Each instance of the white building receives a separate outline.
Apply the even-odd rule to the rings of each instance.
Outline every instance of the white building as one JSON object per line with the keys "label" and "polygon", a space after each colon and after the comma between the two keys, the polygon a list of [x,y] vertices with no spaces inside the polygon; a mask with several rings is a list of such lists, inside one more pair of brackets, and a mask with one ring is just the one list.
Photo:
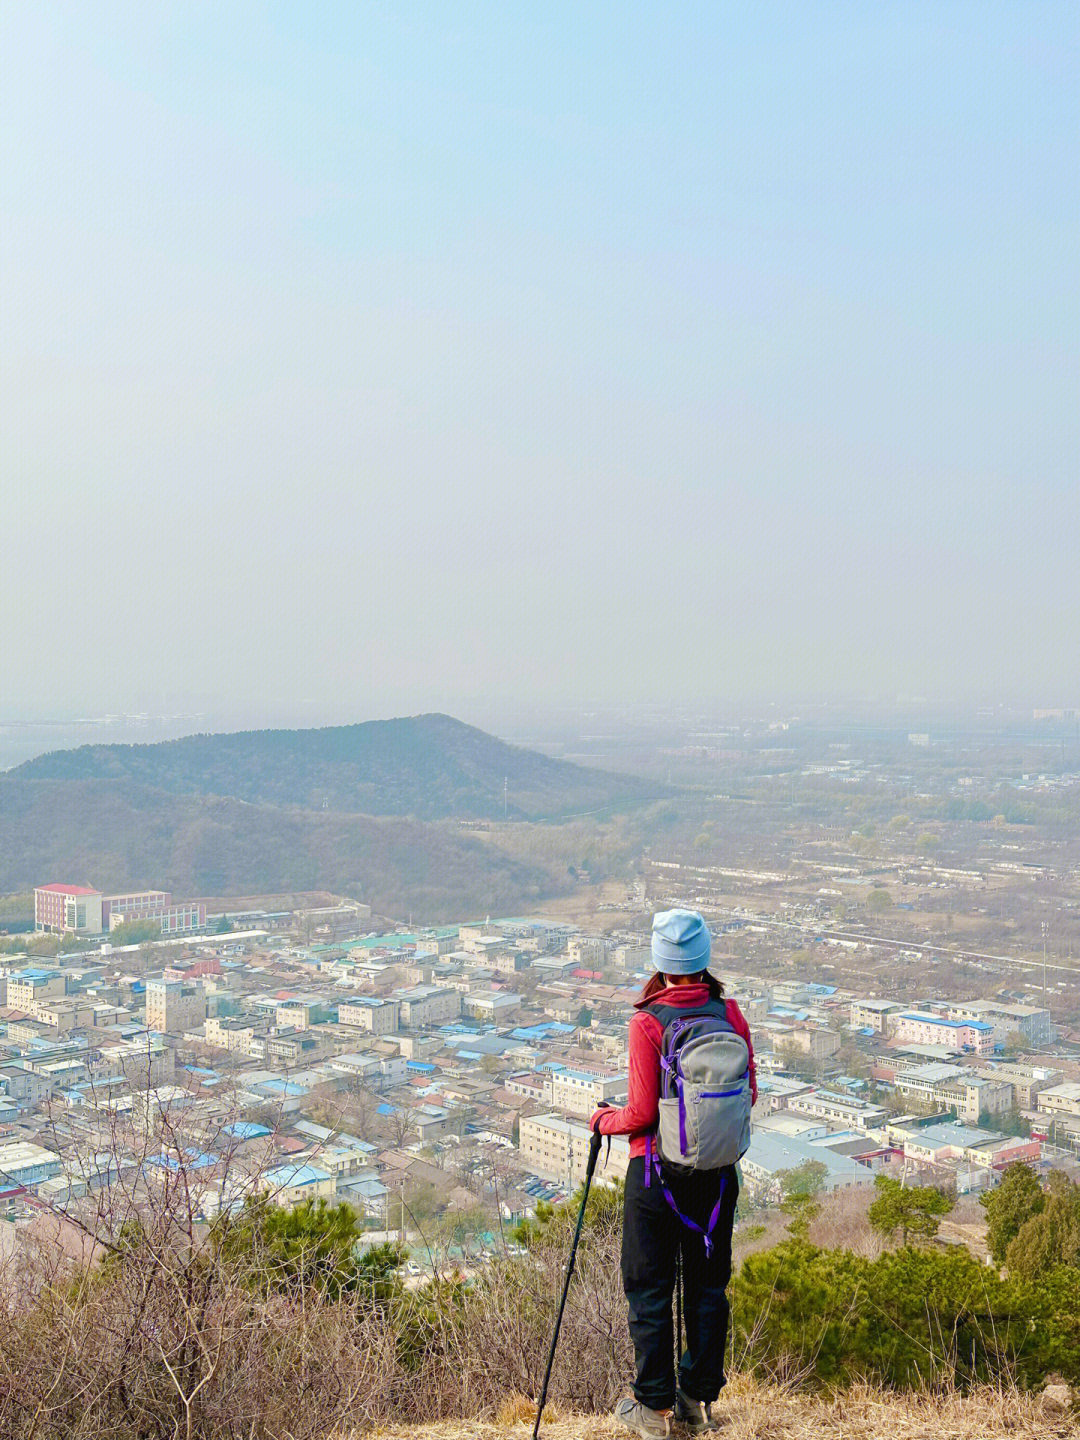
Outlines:
{"label": "white building", "polygon": [[160,979],[148,979],[146,986],[146,1024],[148,1029],[164,1033],[179,1034],[198,1029],[206,1019],[207,1004],[205,991],[201,983]]}
{"label": "white building", "polygon": [[400,1025],[414,1029],[459,1019],[461,1012],[461,996],[456,990],[435,986],[418,986],[409,990],[401,991],[390,997],[399,1003]]}
{"label": "white building", "polygon": [[624,1101],[627,1090],[627,1075],[605,1071],[592,1072],[575,1069],[561,1069],[551,1072],[548,1081],[548,1101],[557,1109],[588,1119],[602,1101],[617,1102]]}
{"label": "white building", "polygon": [[461,1000],[463,1013],[471,1018],[488,1022],[494,1022],[508,1017],[520,1010],[522,1003],[521,995],[511,992],[501,992],[485,990],[467,993]]}
{"label": "white building", "polygon": [[356,997],[338,1004],[338,1019],[341,1024],[352,1025],[371,1034],[378,1035],[391,1034],[397,1030],[399,1021],[399,1006],[397,1001],[388,998]]}
{"label": "white building", "polygon": [[[572,1186],[583,1180],[593,1133],[586,1124],[553,1114],[521,1118],[519,1126],[519,1152],[522,1163],[538,1176]],[[624,1178],[629,1162],[629,1143],[626,1136],[613,1136],[609,1163],[603,1173],[614,1178]]]}

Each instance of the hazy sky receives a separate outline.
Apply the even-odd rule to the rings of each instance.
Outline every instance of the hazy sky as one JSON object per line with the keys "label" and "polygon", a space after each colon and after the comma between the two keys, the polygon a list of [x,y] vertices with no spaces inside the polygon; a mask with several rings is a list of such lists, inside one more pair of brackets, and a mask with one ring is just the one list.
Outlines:
{"label": "hazy sky", "polygon": [[834,691],[1031,695],[1035,703],[1080,702],[1080,486],[1078,482],[1080,7],[1067,3],[557,3],[197,3],[6,0],[2,10],[0,720],[15,713],[198,705],[275,716],[304,703],[320,720],[472,707],[492,694],[519,703]]}

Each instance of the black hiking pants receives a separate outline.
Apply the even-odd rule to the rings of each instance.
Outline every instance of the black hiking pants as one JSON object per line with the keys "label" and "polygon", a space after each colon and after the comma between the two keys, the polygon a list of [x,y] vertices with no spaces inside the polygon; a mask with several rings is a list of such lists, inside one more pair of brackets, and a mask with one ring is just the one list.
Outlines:
{"label": "black hiking pants", "polygon": [[626,1178],[621,1263],[622,1277],[629,1308],[629,1326],[636,1357],[635,1399],[656,1411],[672,1408],[675,1398],[673,1303],[677,1255],[682,1252],[683,1306],[686,1348],[680,1359],[678,1384],[685,1394],[706,1404],[715,1400],[725,1382],[724,1355],[730,1310],[726,1293],[731,1271],[731,1241],[738,1184],[735,1168],[680,1176],[665,1174],[665,1181],[680,1211],[705,1229],[723,1185],[723,1203],[712,1237],[712,1254],[707,1259],[702,1235],[686,1226],[668,1204],[655,1174],[646,1188],[644,1158],[631,1158]]}

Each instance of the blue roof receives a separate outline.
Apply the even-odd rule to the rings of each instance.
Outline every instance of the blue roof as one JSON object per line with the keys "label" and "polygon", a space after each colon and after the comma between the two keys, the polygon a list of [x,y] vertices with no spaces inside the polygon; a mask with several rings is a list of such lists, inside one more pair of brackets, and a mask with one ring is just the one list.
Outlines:
{"label": "blue roof", "polygon": [[406,1061],[406,1069],[412,1071],[422,1074],[431,1074],[437,1071],[437,1066],[431,1063],[413,1060]]}
{"label": "blue roof", "polygon": [[398,1107],[385,1103],[378,1105],[376,1113],[382,1116],[391,1116],[398,1113]]}
{"label": "blue roof", "polygon": [[329,1172],[310,1164],[300,1164],[296,1165],[284,1165],[266,1174],[265,1178],[270,1185],[278,1188],[317,1183],[331,1178]]}
{"label": "blue roof", "polygon": [[218,1157],[207,1153],[192,1150],[185,1152],[182,1162],[176,1155],[159,1154],[148,1159],[145,1164],[168,1169],[175,1172],[182,1168],[191,1169],[198,1169],[210,1167],[217,1163]]}
{"label": "blue roof", "polygon": [[968,1028],[984,1032],[992,1032],[993,1026],[987,1022],[954,1020],[916,1012],[904,1013],[900,1018],[909,1020],[952,1028]]}
{"label": "blue roof", "polygon": [[223,1132],[234,1138],[244,1140],[264,1137],[272,1133],[269,1127],[255,1122],[235,1121],[223,1127]]}

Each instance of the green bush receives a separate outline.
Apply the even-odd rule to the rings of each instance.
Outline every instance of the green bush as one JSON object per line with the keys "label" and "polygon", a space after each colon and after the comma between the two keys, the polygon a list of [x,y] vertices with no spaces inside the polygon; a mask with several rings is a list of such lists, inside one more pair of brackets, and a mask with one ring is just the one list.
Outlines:
{"label": "green bush", "polygon": [[798,1238],[746,1258],[734,1286],[734,1325],[746,1365],[766,1373],[797,1374],[819,1385],[846,1385],[860,1378],[901,1389],[918,1388],[947,1380],[963,1386],[1015,1376],[1022,1384],[1035,1385],[1054,1369],[1072,1381],[1080,1380],[1080,1269],[1061,1265],[1032,1281],[1005,1280],[962,1249],[898,1249],[871,1261],[846,1251],[821,1250]]}

